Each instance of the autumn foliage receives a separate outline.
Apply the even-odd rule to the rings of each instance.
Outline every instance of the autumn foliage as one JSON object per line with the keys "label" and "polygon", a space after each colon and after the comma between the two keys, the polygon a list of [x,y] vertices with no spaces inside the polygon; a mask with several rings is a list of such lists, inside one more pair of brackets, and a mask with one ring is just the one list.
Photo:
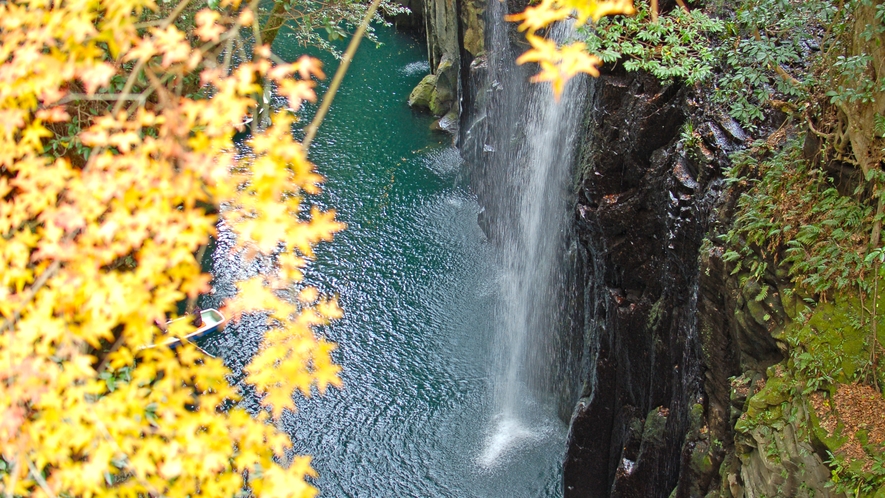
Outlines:
{"label": "autumn foliage", "polygon": [[[275,113],[268,129],[251,133],[246,154],[232,142],[269,81],[294,109],[314,97],[314,78],[323,76],[319,62],[305,57],[292,64],[274,61],[256,26],[258,1],[242,6],[235,0],[222,1],[217,9],[193,10],[190,31],[175,25],[189,9],[188,2],[160,8],[148,0],[30,1],[0,3],[0,316],[0,487],[5,496],[201,495],[231,496],[248,489],[257,496],[311,496],[316,492],[304,479],[313,473],[307,457],[286,458],[289,439],[272,422],[285,409],[295,409],[292,394],[341,384],[329,354],[334,346],[314,334],[313,328],[341,315],[337,304],[299,281],[312,247],[343,228],[332,212],[311,207],[305,196],[319,192],[322,180],[291,133],[294,119],[289,110]],[[210,277],[201,271],[197,257],[221,222],[237,234],[242,256],[272,255],[279,271],[240,282],[238,297],[225,305],[228,316],[260,312],[269,324],[263,345],[247,369],[247,379],[261,395],[266,410],[254,417],[237,407],[238,392],[227,383],[225,366],[188,343],[177,349],[143,347],[166,338],[156,324],[175,314],[177,303],[209,291]],[[181,335],[194,329],[183,321],[167,333]]]}
{"label": "autumn foliage", "polygon": [[576,26],[584,25],[589,21],[595,22],[603,17],[614,15],[632,15],[636,12],[632,0],[543,0],[527,7],[523,12],[506,17],[510,21],[519,22],[519,30],[526,31],[526,38],[532,47],[517,59],[517,63],[536,62],[542,71],[532,78],[534,82],[546,81],[552,84],[554,95],[557,99],[562,92],[567,81],[579,73],[586,73],[595,77],[599,75],[598,67],[603,63],[599,57],[589,53],[584,42],[571,42],[561,46],[554,41],[546,38],[538,33],[556,22],[574,18]]}

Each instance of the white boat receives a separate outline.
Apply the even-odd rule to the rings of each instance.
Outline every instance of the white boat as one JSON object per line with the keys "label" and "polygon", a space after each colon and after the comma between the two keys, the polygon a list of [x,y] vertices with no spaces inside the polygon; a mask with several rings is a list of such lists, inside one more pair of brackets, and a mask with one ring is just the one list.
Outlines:
{"label": "white boat", "polygon": [[[199,337],[216,332],[224,326],[226,319],[221,312],[213,308],[200,310],[202,321],[201,326],[194,331],[182,337],[171,337],[166,339],[159,343],[146,346],[148,348],[159,346],[176,347],[180,345],[183,341],[191,342]],[[167,322],[164,330],[168,330],[173,323],[185,320],[190,320],[191,316],[187,315]]]}

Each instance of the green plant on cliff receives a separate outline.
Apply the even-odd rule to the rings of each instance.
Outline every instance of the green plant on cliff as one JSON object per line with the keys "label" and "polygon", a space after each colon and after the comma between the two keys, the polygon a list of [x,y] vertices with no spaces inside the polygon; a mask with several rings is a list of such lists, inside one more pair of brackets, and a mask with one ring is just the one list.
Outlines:
{"label": "green plant on cliff", "polygon": [[716,51],[722,62],[722,72],[716,83],[715,99],[727,106],[731,115],[746,127],[753,129],[764,119],[764,108],[786,102],[795,109],[802,106],[806,100],[808,83],[803,76],[803,63],[816,52],[818,34],[831,22],[836,4],[827,1],[803,2],[800,6],[788,0],[746,0],[737,4],[728,24],[727,35]]}
{"label": "green plant on cliff", "polygon": [[[758,2],[751,0],[739,6],[736,16],[745,31],[750,30],[755,36],[735,42],[735,55],[741,46],[750,47],[757,41],[757,55],[747,52],[735,60],[760,60],[759,70],[767,67],[783,77],[778,80],[759,79],[760,87],[772,89],[775,82],[781,95],[793,95],[792,110],[782,128],[764,144],[736,155],[729,179],[750,190],[739,200],[737,221],[726,238],[733,248],[725,258],[736,263],[735,273],[749,268],[749,276],[760,281],[769,263],[785,266],[796,285],[808,295],[826,301],[833,292],[850,292],[861,297],[860,310],[865,310],[864,297],[878,298],[878,279],[883,260],[880,244],[885,178],[882,169],[882,143],[876,141],[876,129],[882,115],[869,109],[885,91],[885,79],[877,76],[877,40],[884,31],[885,7],[868,0],[848,2],[837,12],[828,2],[815,2],[815,8],[800,13],[788,2]],[[820,43],[821,51],[800,86],[795,78],[787,78],[781,64],[793,61],[802,48]],[[859,167],[859,175],[839,182],[820,166],[838,161]],[[808,133],[820,143],[815,161],[805,159],[802,147]],[[826,33],[815,40],[798,25],[807,23]],[[872,328],[874,350],[878,318],[874,307],[866,323]],[[763,45],[768,39],[768,46],[781,45],[781,56],[772,56]],[[741,64],[750,75],[754,64]],[[736,75],[719,80],[734,83]],[[859,29],[857,23],[876,19]],[[866,137],[858,139],[858,127]],[[863,311],[859,323],[864,324]]]}
{"label": "green plant on cliff", "polygon": [[697,8],[677,8],[653,18],[650,7],[644,2],[636,3],[636,14],[632,17],[604,18],[591,27],[582,28],[587,50],[607,63],[621,63],[627,71],[645,70],[667,84],[679,80],[691,85],[715,77],[715,100],[726,106],[730,114],[747,128],[753,129],[764,119],[764,110],[767,106],[788,101],[793,108],[799,108],[807,96],[807,84],[792,75],[815,50],[807,42],[832,21],[835,4],[827,1],[802,3],[801,8],[787,0],[768,1],[748,0],[737,4],[733,11],[720,7],[713,16]]}
{"label": "green plant on cliff", "polygon": [[[810,305],[776,336],[790,346],[786,364],[794,397],[809,400],[827,390],[830,397],[844,386],[865,386],[878,400],[885,377],[880,360],[885,257],[881,234],[885,211],[885,174],[883,170],[885,118],[885,58],[880,41],[885,30],[885,3],[870,0],[846,1],[838,11],[828,2],[815,2],[816,12],[789,13],[790,3],[746,2],[738,7],[736,17],[748,35],[722,49],[731,52],[733,74],[720,79],[721,102],[730,102],[732,115],[751,127],[762,122],[762,111],[768,106],[784,111],[782,128],[751,149],[736,155],[728,180],[746,192],[739,200],[735,224],[724,239],[730,248],[724,256],[744,278],[763,282],[774,273],[786,272],[796,294],[789,300]],[[874,426],[843,428],[834,424],[831,465],[834,490],[853,496],[866,496],[881,490],[885,482],[885,460],[870,438]],[[810,31],[792,24],[793,20],[805,18],[818,36],[806,39]],[[779,28],[770,13],[783,8],[784,28]],[[808,57],[807,72],[794,63],[796,54]],[[732,86],[741,76],[753,85]],[[845,449],[845,441],[855,441],[853,452]],[[743,91],[748,96],[743,101],[734,97]],[[779,56],[766,50],[774,47],[781,52]]]}
{"label": "green plant on cliff", "polygon": [[[872,208],[864,202],[862,190],[846,196],[840,193],[833,179],[803,158],[801,144],[795,137],[772,151],[767,144],[733,156],[734,166],[727,173],[728,181],[752,188],[738,200],[738,212],[734,225],[725,238],[731,249],[725,253],[724,260],[735,263],[733,274],[748,270],[748,276],[762,282],[769,263],[785,266],[797,284],[811,294],[826,296],[828,292],[863,285],[872,267],[863,257],[873,223]],[[769,156],[760,161],[759,155]]]}
{"label": "green plant on cliff", "polygon": [[[275,0],[269,5],[265,2],[261,2],[263,6],[271,7],[262,14],[263,25],[261,31],[261,38],[271,45],[285,23],[287,28],[282,35],[293,40],[303,47],[317,47],[339,57],[343,54],[331,42],[347,38],[360,24],[368,11],[371,2],[355,0],[328,0],[321,2],[298,0]],[[372,24],[391,25],[387,20],[401,14],[410,12],[408,8],[393,0],[383,0],[371,19]],[[365,37],[374,42],[378,42],[371,24],[366,27]]]}
{"label": "green plant on cliff", "polygon": [[603,62],[612,63],[621,62],[627,71],[645,70],[664,82],[682,80],[690,85],[710,78],[716,60],[711,39],[725,32],[725,25],[721,20],[710,17],[700,10],[690,10],[676,9],[653,20],[648,6],[644,3],[638,3],[636,16],[601,19],[595,26],[581,28],[588,50],[601,58]]}

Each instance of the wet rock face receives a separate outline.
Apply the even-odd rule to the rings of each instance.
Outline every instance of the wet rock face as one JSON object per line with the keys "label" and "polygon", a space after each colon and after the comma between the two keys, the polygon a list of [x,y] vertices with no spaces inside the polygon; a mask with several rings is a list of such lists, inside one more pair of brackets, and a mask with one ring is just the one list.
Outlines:
{"label": "wet rock face", "polygon": [[[663,85],[649,75],[622,72],[601,76],[590,99],[577,182],[576,224],[579,241],[586,249],[584,315],[584,383],[582,397],[574,411],[564,467],[564,485],[566,497],[701,496],[720,487],[719,470],[730,447],[721,443],[733,439],[728,377],[740,374],[742,366],[755,361],[762,369],[781,357],[767,330],[735,325],[734,315],[740,290],[728,288],[729,277],[718,255],[699,261],[704,233],[726,223],[736,195],[724,189],[721,172],[728,164],[727,154],[742,146],[747,138],[731,119],[713,116],[699,106],[688,89]],[[680,139],[683,123],[690,114],[699,138],[689,151]]]}
{"label": "wet rock face", "polygon": [[[696,351],[690,348],[694,302],[691,289],[696,281],[696,256],[703,231],[693,210],[696,179],[679,178],[674,172],[678,164],[675,146],[684,118],[683,93],[677,86],[665,87],[648,75],[638,74],[608,74],[599,79],[591,102],[580,165],[580,182],[576,212],[579,237],[592,258],[584,281],[592,297],[585,312],[585,361],[587,376],[582,399],[574,414],[565,466],[564,483],[566,496],[667,496],[676,485],[681,447],[688,428],[688,408],[701,398]],[[656,420],[657,430],[648,431],[649,420]]]}

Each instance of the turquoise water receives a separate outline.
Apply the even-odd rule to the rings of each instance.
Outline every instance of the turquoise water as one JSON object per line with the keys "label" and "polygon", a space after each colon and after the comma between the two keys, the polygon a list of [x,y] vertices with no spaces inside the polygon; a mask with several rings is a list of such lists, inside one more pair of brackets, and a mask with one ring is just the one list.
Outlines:
{"label": "turquoise water", "polygon": [[[412,112],[405,103],[410,90],[428,71],[424,43],[390,30],[381,29],[382,47],[364,42],[309,153],[327,179],[320,204],[335,208],[349,227],[331,243],[320,246],[306,279],[326,293],[338,293],[346,316],[322,332],[339,345],[335,358],[343,368],[344,389],[307,399],[297,397],[298,413],[285,413],[280,425],[292,437],[296,454],[312,454],[321,496],[411,497],[560,497],[560,464],[567,429],[549,410],[526,395],[526,406],[535,408],[540,423],[530,428],[518,427],[492,436],[490,366],[495,353],[493,318],[498,276],[491,248],[476,221],[481,209],[459,180],[461,163],[449,136],[428,130],[433,118]],[[263,331],[258,318],[246,318],[205,343],[207,350],[222,357],[241,382],[241,369],[257,348]],[[234,294],[233,281],[270,268],[270,262],[247,265],[229,251],[230,234],[221,229],[213,260],[216,293],[203,305],[213,305]],[[278,43],[275,52],[292,61],[302,50]],[[245,386],[247,408],[255,410],[258,402]],[[331,76],[334,64],[327,56],[327,72]]]}

